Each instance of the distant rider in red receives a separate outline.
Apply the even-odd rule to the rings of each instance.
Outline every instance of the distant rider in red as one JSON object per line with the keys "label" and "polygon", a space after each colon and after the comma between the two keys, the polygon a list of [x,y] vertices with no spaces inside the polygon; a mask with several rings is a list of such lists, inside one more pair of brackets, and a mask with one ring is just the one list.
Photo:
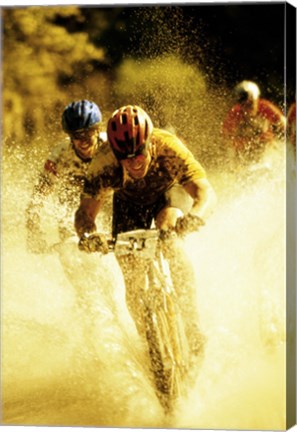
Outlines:
{"label": "distant rider in red", "polygon": [[225,143],[231,150],[236,158],[243,163],[258,162],[267,146],[271,145],[284,137],[285,129],[285,118],[281,110],[268,100],[260,98],[260,91],[258,85],[251,81],[241,81],[234,89],[236,103],[228,113],[223,122],[222,129],[222,135]]}

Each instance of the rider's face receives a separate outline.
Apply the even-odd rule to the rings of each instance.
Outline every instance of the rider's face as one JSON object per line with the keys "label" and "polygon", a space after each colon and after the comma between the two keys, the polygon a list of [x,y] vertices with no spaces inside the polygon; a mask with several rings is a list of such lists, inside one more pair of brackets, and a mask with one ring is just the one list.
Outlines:
{"label": "rider's face", "polygon": [[125,159],[120,161],[121,165],[126,169],[131,177],[135,179],[139,179],[143,178],[147,174],[150,164],[151,160],[151,156],[149,150],[146,155],[142,154],[131,158]]}
{"label": "rider's face", "polygon": [[79,156],[85,159],[92,157],[95,149],[97,145],[98,139],[99,130],[96,128],[95,129],[91,129],[80,132],[75,132],[70,135],[71,140]]}
{"label": "rider's face", "polygon": [[250,115],[256,115],[258,110],[258,106],[259,104],[258,99],[248,99],[247,101],[243,103],[243,108],[246,113]]}

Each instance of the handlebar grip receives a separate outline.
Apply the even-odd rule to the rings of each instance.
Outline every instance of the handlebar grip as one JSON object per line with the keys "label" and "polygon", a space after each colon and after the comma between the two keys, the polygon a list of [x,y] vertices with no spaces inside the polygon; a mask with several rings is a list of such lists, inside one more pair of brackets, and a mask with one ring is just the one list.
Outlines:
{"label": "handlebar grip", "polygon": [[80,239],[78,245],[79,249],[82,251],[90,253],[96,252],[100,252],[104,254],[108,253],[110,248],[108,243],[104,235],[96,233],[92,233],[94,234],[84,234]]}
{"label": "handlebar grip", "polygon": [[188,215],[178,218],[177,221],[175,231],[180,235],[193,232],[198,231],[201,226],[205,225],[205,223],[199,216],[190,214],[186,214]]}
{"label": "handlebar grip", "polygon": [[160,239],[163,240],[167,240],[177,236],[182,236],[188,233],[198,231],[201,226],[205,225],[205,222],[198,216],[190,214],[187,215],[179,218],[178,217],[175,227],[167,230],[160,230]]}

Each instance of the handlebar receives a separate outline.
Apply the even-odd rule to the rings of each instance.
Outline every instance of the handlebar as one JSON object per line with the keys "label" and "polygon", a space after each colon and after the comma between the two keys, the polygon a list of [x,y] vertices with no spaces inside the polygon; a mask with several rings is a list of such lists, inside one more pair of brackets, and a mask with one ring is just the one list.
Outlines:
{"label": "handlebar", "polygon": [[170,238],[174,235],[182,236],[191,232],[197,231],[205,223],[197,216],[189,214],[187,216],[178,218],[175,228],[169,230],[147,229],[139,229],[118,234],[116,239],[107,239],[104,235],[97,233],[84,234],[80,239],[78,245],[80,250],[90,253],[95,252],[106,254],[114,251],[116,254],[121,255],[133,252],[142,252],[142,255],[146,255],[143,251],[151,250],[155,251],[156,245],[159,240],[165,240]]}
{"label": "handlebar", "polygon": [[88,233],[83,234],[79,240],[78,246],[81,251],[84,251],[89,253],[98,252],[103,253],[101,254],[106,254],[114,250],[115,244],[115,240],[111,239],[107,240],[105,236],[101,234],[95,232],[95,233],[88,234]]}

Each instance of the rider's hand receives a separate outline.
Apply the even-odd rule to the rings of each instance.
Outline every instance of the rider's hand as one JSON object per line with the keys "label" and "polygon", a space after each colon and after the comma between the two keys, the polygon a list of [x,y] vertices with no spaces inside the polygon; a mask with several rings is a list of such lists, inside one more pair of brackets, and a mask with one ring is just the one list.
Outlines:
{"label": "rider's hand", "polygon": [[83,234],[79,241],[78,246],[81,251],[84,251],[89,253],[96,252],[100,252],[104,254],[107,254],[109,250],[108,243],[104,235],[103,234],[95,233],[90,234],[86,233],[84,234]]}
{"label": "rider's hand", "polygon": [[178,234],[184,234],[196,231],[198,231],[200,227],[204,225],[206,223],[198,216],[190,213],[186,215],[177,219],[176,225],[175,229]]}

